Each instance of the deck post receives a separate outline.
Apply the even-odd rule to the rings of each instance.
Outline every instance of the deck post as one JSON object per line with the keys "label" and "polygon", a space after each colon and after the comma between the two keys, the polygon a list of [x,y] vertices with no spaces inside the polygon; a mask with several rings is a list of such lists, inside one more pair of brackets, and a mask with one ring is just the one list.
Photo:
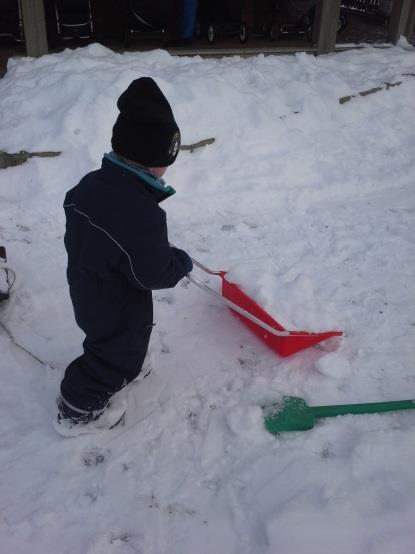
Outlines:
{"label": "deck post", "polygon": [[409,38],[414,29],[415,19],[415,0],[394,0],[388,31],[388,41],[396,44],[402,35]]}
{"label": "deck post", "polygon": [[336,51],[335,47],[337,35],[341,0],[317,0],[316,11],[314,23],[312,42],[316,45],[318,54],[324,54]]}
{"label": "deck post", "polygon": [[25,37],[26,51],[27,55],[31,57],[39,57],[48,53],[48,46],[46,28],[45,14],[43,0],[21,0],[23,25]]}

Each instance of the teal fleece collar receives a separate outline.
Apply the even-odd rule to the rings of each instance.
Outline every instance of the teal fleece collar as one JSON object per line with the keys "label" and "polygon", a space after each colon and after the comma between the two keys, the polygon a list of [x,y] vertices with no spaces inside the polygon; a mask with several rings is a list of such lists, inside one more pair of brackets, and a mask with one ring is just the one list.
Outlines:
{"label": "teal fleece collar", "polygon": [[171,196],[176,193],[175,189],[171,186],[167,185],[163,179],[158,179],[148,172],[137,167],[124,162],[120,160],[114,152],[104,153],[104,158],[117,165],[131,172],[140,178],[147,185],[158,193],[162,193],[161,201]]}

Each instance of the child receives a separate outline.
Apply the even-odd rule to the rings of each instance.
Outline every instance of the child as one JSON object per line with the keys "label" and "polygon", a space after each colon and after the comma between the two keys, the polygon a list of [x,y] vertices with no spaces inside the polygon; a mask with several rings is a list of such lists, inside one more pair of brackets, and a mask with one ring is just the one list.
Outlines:
{"label": "child", "polygon": [[139,375],[147,351],[153,322],[152,290],[174,287],[193,268],[191,258],[183,251],[169,246],[165,213],[157,204],[176,192],[161,179],[168,166],[175,162],[180,146],[180,134],[169,103],[152,78],[141,78],[132,82],[118,100],[119,116],[113,128],[112,142],[113,152],[104,155],[101,169],[89,173],[66,195],[64,206],[66,217],[65,245],[68,255],[67,279],[77,324],[85,333],[83,353],[67,367],[58,401],[58,418],[55,426],[60,433],[67,436],[113,427],[124,420],[125,407],[118,408],[115,397],[111,403],[112,396]]}

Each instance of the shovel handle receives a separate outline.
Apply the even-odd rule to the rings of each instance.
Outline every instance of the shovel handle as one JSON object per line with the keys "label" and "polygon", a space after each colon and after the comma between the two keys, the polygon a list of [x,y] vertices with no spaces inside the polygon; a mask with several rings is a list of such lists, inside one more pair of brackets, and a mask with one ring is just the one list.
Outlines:
{"label": "shovel handle", "polygon": [[411,409],[415,409],[415,399],[408,399],[410,400],[405,400],[381,402],[368,403],[325,406],[320,406],[310,407],[315,418],[335,417],[339,415],[354,414],[382,413],[392,411],[399,411]]}
{"label": "shovel handle", "polygon": [[[212,270],[207,267],[197,260],[190,256],[189,256],[192,261],[194,265],[198,267],[205,272],[211,275],[221,276],[221,277],[225,275],[227,273],[224,271],[218,271]],[[171,247],[176,248],[174,244],[170,243],[169,243]]]}
{"label": "shovel handle", "polygon": [[198,267],[202,270],[208,274],[222,277],[227,273],[224,271],[215,271],[210,269],[202,264],[198,261],[191,257],[191,259],[194,265]]}

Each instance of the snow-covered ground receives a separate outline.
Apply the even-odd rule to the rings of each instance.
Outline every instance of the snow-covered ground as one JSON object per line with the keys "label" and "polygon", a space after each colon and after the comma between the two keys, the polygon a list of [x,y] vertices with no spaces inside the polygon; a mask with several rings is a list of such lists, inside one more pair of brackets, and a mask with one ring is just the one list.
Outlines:
{"label": "snow-covered ground", "polygon": [[[118,55],[98,45],[35,59],[12,60],[0,86],[0,149],[8,152],[62,150],[57,158],[32,158],[26,164],[0,171],[0,239],[18,276],[10,301],[0,307],[0,551],[12,554],[402,554],[413,554],[415,547],[415,412],[343,417],[319,422],[312,431],[271,436],[264,428],[260,405],[284,394],[302,396],[311,405],[415,398],[415,116],[415,49],[404,43],[389,49],[366,48],[317,58],[309,55],[208,60],[172,57],[164,51]],[[57,436],[52,426],[59,383],[67,364],[80,352],[82,336],[74,322],[65,278],[64,219],[62,204],[65,192],[85,173],[100,166],[101,155],[110,149],[111,129],[117,115],[116,99],[135,77],[153,76],[170,100],[186,145],[213,136],[216,142],[193,152],[183,152],[165,178],[179,193],[162,204],[168,215],[170,240],[213,269],[229,269],[241,285],[287,327],[314,330],[337,328],[344,330],[344,338],[284,359],[276,356],[213,298],[185,280],[174,289],[154,293],[156,327],[151,340],[153,375],[130,388],[127,426],[111,432],[65,440]],[[341,104],[339,98],[382,86],[385,90]],[[40,359],[42,363],[14,344],[11,338]],[[400,83],[387,90],[385,83]]]}

